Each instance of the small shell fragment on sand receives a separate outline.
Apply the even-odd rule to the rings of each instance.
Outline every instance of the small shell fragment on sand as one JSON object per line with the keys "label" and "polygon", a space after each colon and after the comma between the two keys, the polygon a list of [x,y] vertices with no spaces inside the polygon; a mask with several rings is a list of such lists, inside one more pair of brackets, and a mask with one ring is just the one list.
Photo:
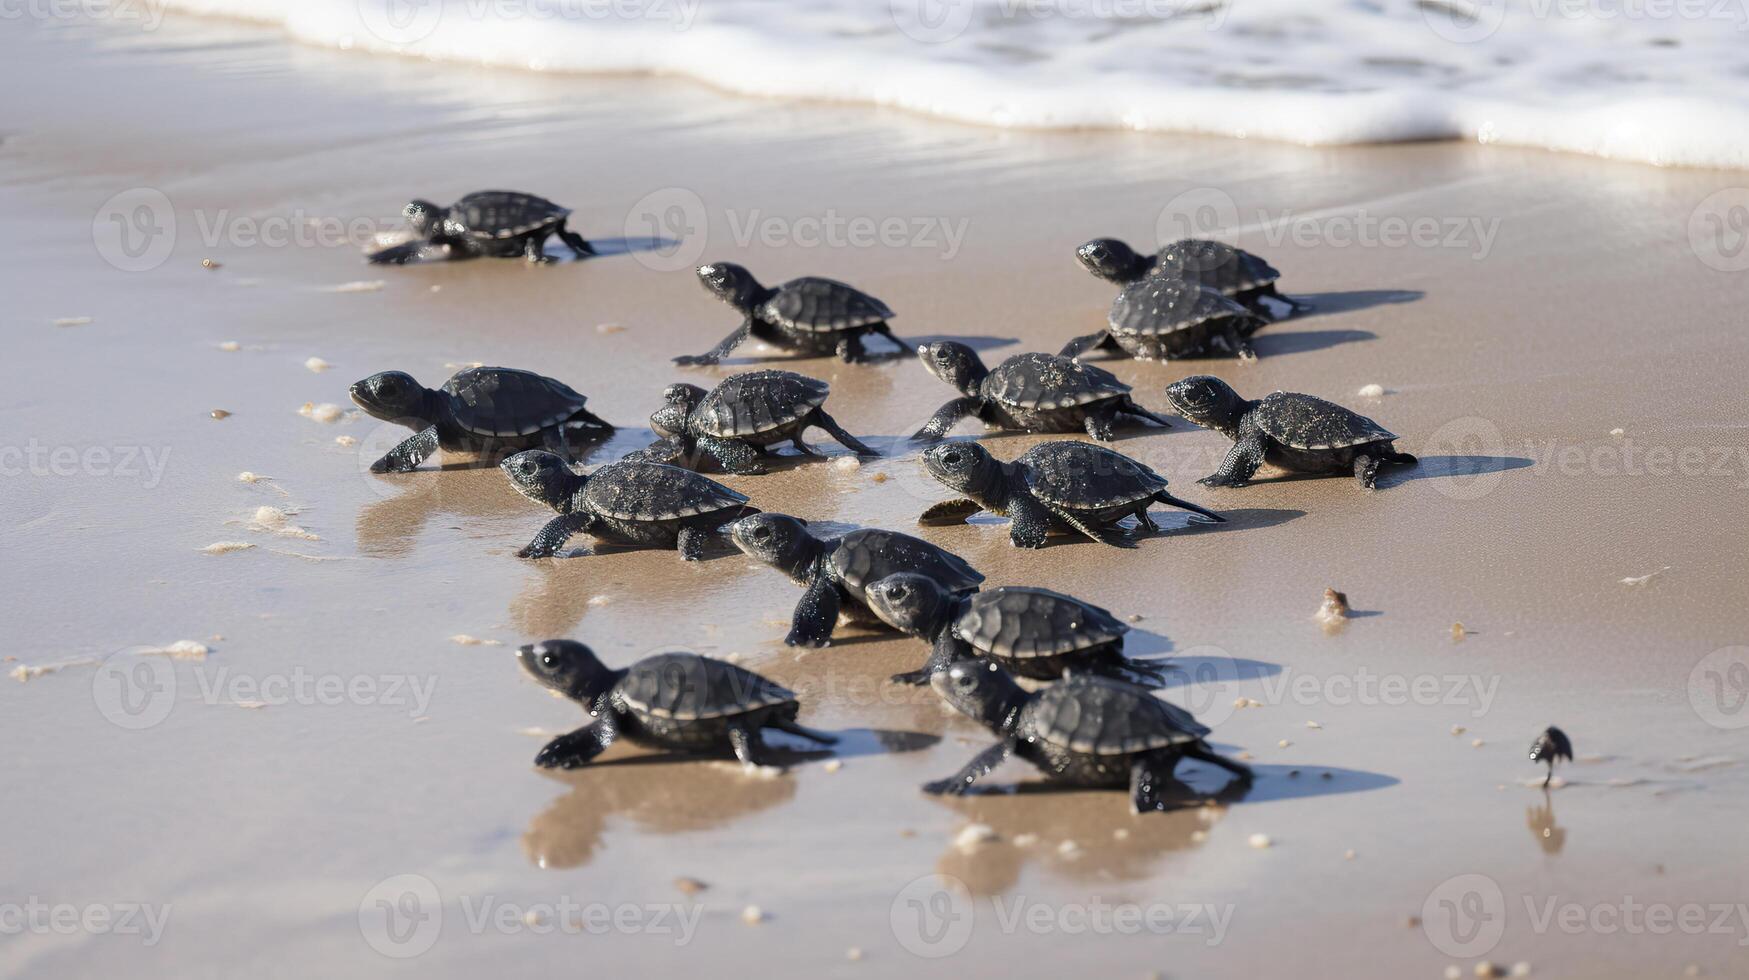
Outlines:
{"label": "small shell fragment on sand", "polygon": [[1322,728],[1322,726],[1319,722],[1310,720],[1306,722],[1306,728],[1317,730]]}
{"label": "small shell fragment on sand", "polygon": [[684,894],[689,896],[701,893],[709,887],[705,882],[691,877],[683,876],[675,879],[673,883],[675,888]]}
{"label": "small shell fragment on sand", "polygon": [[600,594],[587,599],[587,605],[594,607],[604,606],[610,603],[612,600],[611,596],[604,594]]}
{"label": "small shell fragment on sand", "polygon": [[1454,642],[1461,641],[1467,636],[1467,630],[1461,622],[1454,622],[1450,629],[1450,633],[1451,637]]}
{"label": "small shell fragment on sand", "polygon": [[329,292],[340,293],[353,293],[372,292],[381,290],[387,285],[385,280],[369,280],[367,281],[356,281],[344,283],[330,288]]}
{"label": "small shell fragment on sand", "polygon": [[763,910],[758,905],[748,905],[741,911],[741,918],[744,923],[751,925],[758,925],[765,921],[767,917]]}
{"label": "small shell fragment on sand", "polygon": [[174,659],[189,660],[204,660],[211,651],[208,646],[197,641],[187,640],[179,640],[162,647],[153,647],[143,648],[138,651],[142,654],[164,655]]}
{"label": "small shell fragment on sand", "polygon": [[1485,740],[1478,738],[1472,740],[1471,745],[1475,748],[1479,748],[1485,746]]}
{"label": "small shell fragment on sand", "polygon": [[87,325],[94,322],[94,318],[87,316],[77,316],[75,317],[69,317],[59,318],[52,321],[53,325],[57,327],[73,327]]}
{"label": "small shell fragment on sand", "polygon": [[1617,427],[1611,430],[1609,434],[1614,437],[1620,438],[1625,435],[1625,428]]}
{"label": "small shell fragment on sand", "polygon": [[1278,748],[1285,748],[1290,747],[1292,743],[1286,739],[1281,739],[1278,743]]}
{"label": "small shell fragment on sand", "polygon": [[616,323],[601,323],[596,326],[597,333],[603,335],[609,335],[623,332],[627,329],[624,325]]}
{"label": "small shell fragment on sand", "polygon": [[1069,857],[1074,857],[1079,855],[1081,848],[1077,841],[1070,839],[1065,839],[1058,844],[1057,851],[1060,856]]}
{"label": "small shell fragment on sand", "polygon": [[1505,969],[1489,961],[1481,961],[1474,966],[1474,976],[1481,978],[1493,978],[1504,977],[1506,973]]}
{"label": "small shell fragment on sand", "polygon": [[1453,725],[1451,728],[1451,735],[1455,737],[1464,734],[1467,730],[1466,726],[1458,725]]}
{"label": "small shell fragment on sand", "polygon": [[238,476],[238,481],[252,484],[266,480],[270,480],[273,478],[249,471],[243,471]]}
{"label": "small shell fragment on sand", "polygon": [[225,341],[217,345],[218,350],[225,352],[237,352],[241,350],[241,345],[235,341]]}
{"label": "small shell fragment on sand", "polygon": [[299,414],[318,422],[325,423],[332,423],[338,421],[344,412],[341,407],[332,403],[320,403],[306,402],[299,410]]}
{"label": "small shell fragment on sand", "polygon": [[846,951],[846,959],[852,961],[860,961],[864,955],[863,950],[859,947],[849,947]]}
{"label": "small shell fragment on sand", "polygon": [[201,266],[206,269],[211,270],[221,269],[223,264],[214,259],[208,257],[201,260]]}
{"label": "small shell fragment on sand", "polygon": [[465,646],[502,646],[501,641],[490,639],[482,639],[466,634],[456,634],[450,638],[453,643]]}
{"label": "small shell fragment on sand", "polygon": [[344,447],[350,447],[356,445],[358,440],[354,437],[346,435],[341,435],[336,437],[335,441],[337,445]]}
{"label": "small shell fragment on sand", "polygon": [[847,472],[856,470],[861,468],[861,460],[854,456],[843,456],[836,459],[833,464],[836,469]]}
{"label": "small shell fragment on sand", "polygon": [[969,852],[984,844],[996,841],[999,835],[988,825],[980,823],[972,823],[963,828],[953,841],[953,846],[963,852]]}
{"label": "small shell fragment on sand", "polygon": [[285,536],[314,541],[321,540],[319,536],[291,522],[293,512],[276,507],[264,505],[254,511],[251,525],[253,529]]}
{"label": "small shell fragment on sand", "polygon": [[1249,836],[1248,841],[1248,845],[1255,849],[1266,849],[1271,847],[1273,842],[1269,835],[1262,833],[1255,833]]}
{"label": "small shell fragment on sand", "polygon": [[1351,861],[1355,859],[1357,855],[1356,849],[1349,849],[1344,852],[1344,859]]}
{"label": "small shell fragment on sand", "polygon": [[1512,965],[1509,972],[1512,977],[1526,977],[1532,975],[1532,965],[1527,961],[1518,961]]}
{"label": "small shell fragment on sand", "polygon": [[321,373],[330,369],[332,365],[320,357],[312,356],[305,361],[304,365],[306,369],[314,373]]}
{"label": "small shell fragment on sand", "polygon": [[214,409],[209,412],[211,418],[215,420],[222,420],[230,417],[233,413],[224,409]]}
{"label": "small shell fragment on sand", "polygon": [[1620,580],[1620,584],[1630,587],[1634,587],[1643,586],[1654,578],[1669,570],[1671,566],[1666,565],[1652,572],[1642,576],[1632,577],[1625,577]]}
{"label": "small shell fragment on sand", "polygon": [[240,541],[217,541],[199,550],[210,555],[223,555],[238,551],[251,549],[256,546],[252,543]]}
{"label": "small shell fragment on sand", "polygon": [[823,765],[824,772],[835,773],[841,770],[843,764],[841,760],[837,759],[829,759]]}
{"label": "small shell fragment on sand", "polygon": [[1326,588],[1322,603],[1313,618],[1328,628],[1339,627],[1348,620],[1350,609],[1346,594],[1332,588]]}
{"label": "small shell fragment on sand", "polygon": [[1380,384],[1373,383],[1362,386],[1357,393],[1358,397],[1371,398],[1379,398],[1383,397],[1386,391]]}

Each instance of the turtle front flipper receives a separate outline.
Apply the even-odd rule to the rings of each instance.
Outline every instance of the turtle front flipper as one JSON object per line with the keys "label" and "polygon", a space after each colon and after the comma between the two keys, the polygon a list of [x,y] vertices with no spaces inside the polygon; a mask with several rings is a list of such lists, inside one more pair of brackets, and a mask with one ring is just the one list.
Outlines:
{"label": "turtle front flipper", "polygon": [[968,396],[950,400],[933,414],[926,424],[913,434],[912,439],[919,441],[938,441],[944,438],[962,418],[977,414],[982,406],[982,399]]}
{"label": "turtle front flipper", "polygon": [[700,435],[695,442],[697,449],[715,460],[724,472],[737,475],[756,475],[764,473],[764,468],[758,461],[758,452],[746,443]]}
{"label": "turtle front flipper", "polygon": [[[1010,538],[1013,545],[1020,548],[1039,549],[1045,546],[1053,521],[1053,513],[1035,498],[1027,494],[1016,494],[1006,508],[1011,521]],[[1102,540],[1096,535],[1091,535],[1097,540]]]}
{"label": "turtle front flipper", "polygon": [[[880,457],[881,453],[860,441],[839,425],[836,420],[822,409],[815,409],[809,420],[811,424],[825,431],[835,440],[859,456],[868,457]],[[798,440],[800,435],[798,430]]]}
{"label": "turtle front flipper", "polygon": [[738,346],[747,339],[752,330],[753,322],[750,317],[742,321],[740,326],[710,350],[700,355],[686,355],[674,357],[673,362],[680,365],[688,366],[713,365],[718,363]]}
{"label": "turtle front flipper", "polygon": [[1111,442],[1115,436],[1114,432],[1117,410],[1115,406],[1109,404],[1087,410],[1083,426],[1089,436],[1098,442]]}
{"label": "turtle front flipper", "polygon": [[979,753],[953,777],[924,784],[923,791],[933,795],[962,795],[968,792],[973,783],[999,766],[1014,752],[1016,746],[1014,740],[1003,740]]}
{"label": "turtle front flipper", "polygon": [[770,765],[767,759],[767,748],[758,730],[750,728],[741,721],[730,722],[727,731],[727,736],[735,755],[742,765],[751,768]]}
{"label": "turtle front flipper", "polygon": [[579,259],[594,256],[598,253],[581,235],[568,229],[565,221],[561,220],[555,230],[558,236],[575,254]]}
{"label": "turtle front flipper", "polygon": [[1154,495],[1153,500],[1196,514],[1216,523],[1224,523],[1228,520],[1223,516],[1213,511],[1175,496],[1163,490]]}
{"label": "turtle front flipper", "polygon": [[1101,330],[1069,341],[1059,352],[1058,356],[1072,358],[1078,357],[1083,354],[1106,345],[1111,341],[1109,331]]}
{"label": "turtle front flipper", "polygon": [[592,530],[599,520],[598,516],[585,510],[555,517],[543,526],[531,542],[517,553],[518,557],[535,559],[552,557],[572,536]]}
{"label": "turtle front flipper", "polygon": [[532,234],[524,241],[523,254],[528,263],[542,265],[555,263],[557,259],[546,254],[544,250],[544,235]]}
{"label": "turtle front flipper", "polygon": [[1376,479],[1379,467],[1382,461],[1379,457],[1368,454],[1360,454],[1353,459],[1353,471],[1359,485],[1363,490],[1370,491],[1376,489]]}
{"label": "turtle front flipper", "polygon": [[703,559],[708,544],[719,537],[716,532],[696,527],[681,527],[677,533],[677,550],[683,560],[696,561]]}
{"label": "turtle front flipper", "polygon": [[1248,421],[1242,424],[1240,435],[1216,472],[1199,480],[1201,484],[1213,487],[1242,487],[1253,477],[1264,461],[1265,455],[1265,436],[1254,421]]}
{"label": "turtle front flipper", "polygon": [[1170,785],[1184,786],[1172,773],[1177,757],[1169,753],[1149,753],[1136,758],[1131,767],[1131,795],[1132,811],[1137,814],[1164,811],[1170,807],[1162,797],[1161,790]]}
{"label": "turtle front flipper", "polygon": [[371,464],[370,470],[374,473],[410,472],[416,469],[419,464],[438,450],[439,442],[436,426],[429,426],[398,444],[380,459]]}
{"label": "turtle front flipper", "polygon": [[804,738],[822,744],[830,745],[838,742],[839,737],[800,725],[791,718],[780,716],[776,716],[766,722],[767,727]]}
{"label": "turtle front flipper", "polygon": [[968,498],[955,498],[933,504],[919,515],[918,524],[925,526],[943,526],[964,523],[967,518],[983,510],[982,504]]}
{"label": "turtle front flipper", "polygon": [[792,627],[785,639],[786,645],[818,648],[828,646],[837,620],[841,604],[838,586],[829,576],[821,572],[817,572],[795,609],[792,618]]}
{"label": "turtle front flipper", "polygon": [[372,264],[404,265],[418,258],[427,243],[423,240],[414,240],[383,249],[368,255],[366,260]]}
{"label": "turtle front flipper", "polygon": [[618,736],[618,727],[613,715],[605,711],[597,722],[551,740],[535,758],[535,765],[544,768],[574,769],[585,765],[607,748]]}
{"label": "turtle front flipper", "polygon": [[1119,413],[1135,416],[1154,423],[1162,427],[1170,428],[1172,424],[1170,419],[1146,409],[1137,403],[1132,398],[1125,396],[1116,408]]}

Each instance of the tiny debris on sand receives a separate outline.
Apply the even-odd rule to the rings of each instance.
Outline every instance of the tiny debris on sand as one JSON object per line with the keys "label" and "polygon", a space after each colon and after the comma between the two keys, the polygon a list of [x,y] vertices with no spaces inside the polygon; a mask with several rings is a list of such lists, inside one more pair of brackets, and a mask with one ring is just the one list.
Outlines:
{"label": "tiny debris on sand", "polygon": [[1344,852],[1344,859],[1350,861],[1355,860],[1357,853],[1355,849],[1349,849]]}
{"label": "tiny debris on sand", "polygon": [[627,328],[623,325],[616,323],[603,323],[596,326],[597,333],[603,335],[609,335],[624,332]]}
{"label": "tiny debris on sand", "polygon": [[862,465],[861,460],[854,456],[842,456],[835,460],[833,464],[835,468],[841,471],[851,472],[860,469]]}
{"label": "tiny debris on sand", "polygon": [[1444,968],[1443,977],[1447,980],[1461,980],[1463,973],[1462,968],[1454,963]]}
{"label": "tiny debris on sand", "polygon": [[1339,628],[1346,623],[1349,617],[1350,608],[1346,594],[1332,588],[1326,588],[1322,604],[1313,618],[1328,630]]}
{"label": "tiny debris on sand", "polygon": [[212,419],[217,420],[222,420],[230,417],[233,413],[224,409],[213,409],[209,414]]}
{"label": "tiny debris on sand", "polygon": [[758,905],[748,905],[742,910],[741,918],[743,922],[749,925],[757,925],[762,923],[767,920],[768,916]]}
{"label": "tiny debris on sand", "polygon": [[1080,845],[1074,839],[1065,839],[1058,844],[1057,851],[1060,856],[1072,858],[1079,856],[1081,849]]}
{"label": "tiny debris on sand", "polygon": [[482,639],[466,634],[456,634],[450,638],[453,643],[465,646],[502,646],[501,641],[490,639]]}
{"label": "tiny debris on sand", "polygon": [[223,555],[238,551],[251,549],[255,547],[253,543],[238,541],[218,541],[199,550],[210,555]]}
{"label": "tiny debris on sand", "polygon": [[237,479],[241,482],[252,484],[273,479],[268,476],[254,473],[250,471],[243,471],[238,475]]}
{"label": "tiny debris on sand", "polygon": [[304,365],[306,369],[314,373],[321,373],[330,369],[332,365],[320,357],[312,356],[305,361]]}
{"label": "tiny debris on sand", "polygon": [[1358,397],[1371,398],[1381,398],[1386,394],[1386,389],[1382,386],[1375,383],[1362,386],[1357,393]]}
{"label": "tiny debris on sand", "polygon": [[371,292],[379,291],[386,287],[386,280],[369,280],[348,282],[332,287],[328,291],[341,294]]}
{"label": "tiny debris on sand", "polygon": [[241,345],[235,341],[226,341],[218,344],[217,349],[223,352],[237,352],[241,350]]}
{"label": "tiny debris on sand", "polygon": [[1278,748],[1285,748],[1290,747],[1292,743],[1286,739],[1281,739],[1278,743]]}
{"label": "tiny debris on sand", "polygon": [[859,947],[849,947],[846,951],[846,959],[852,961],[860,961],[864,955],[863,950]]}
{"label": "tiny debris on sand", "polygon": [[1646,584],[1653,579],[1670,570],[1671,566],[1666,565],[1652,572],[1642,576],[1632,577],[1625,577],[1620,580],[1620,584],[1630,587],[1638,587]]}
{"label": "tiny debris on sand", "polygon": [[1450,629],[1450,633],[1451,637],[1454,642],[1462,641],[1467,635],[1467,630],[1461,622],[1454,622]]}
{"label": "tiny debris on sand", "polygon": [[69,317],[59,318],[52,321],[53,325],[57,327],[72,327],[88,325],[94,322],[94,318],[87,316],[77,316],[75,317]]}
{"label": "tiny debris on sand", "polygon": [[1467,730],[1466,726],[1458,725],[1452,725],[1450,733],[1454,737],[1463,735]]}
{"label": "tiny debris on sand", "polygon": [[179,640],[162,647],[141,647],[138,652],[142,654],[169,656],[174,659],[187,660],[204,660],[211,651],[208,646],[197,641],[187,640]]}
{"label": "tiny debris on sand", "polygon": [[209,257],[201,259],[201,266],[206,269],[211,270],[217,270],[221,268],[223,264],[214,259]]}
{"label": "tiny debris on sand", "polygon": [[1472,740],[1471,745],[1475,748],[1480,748],[1484,746],[1485,742],[1483,739],[1477,738]]}
{"label": "tiny debris on sand", "polygon": [[1310,720],[1306,722],[1306,728],[1316,730],[1323,728],[1319,722]]}
{"label": "tiny debris on sand", "polygon": [[291,518],[294,512],[271,506],[264,505],[257,508],[253,514],[251,524],[252,529],[284,536],[313,541],[322,540],[319,536],[291,522]]}
{"label": "tiny debris on sand", "polygon": [[607,605],[612,601],[611,596],[605,594],[601,594],[592,597],[587,601],[587,605],[594,607],[598,607]]}
{"label": "tiny debris on sand", "polygon": [[890,478],[885,472],[875,472],[871,478],[873,482],[878,484],[887,482]]}
{"label": "tiny debris on sand", "polygon": [[843,765],[842,761],[838,759],[829,759],[823,765],[824,772],[835,773],[841,770]]}
{"label": "tiny debris on sand", "polygon": [[962,852],[970,852],[982,845],[993,842],[999,839],[998,835],[988,824],[974,823],[966,826],[954,839],[953,846]]}
{"label": "tiny debris on sand", "polygon": [[1269,835],[1262,833],[1255,833],[1249,836],[1248,841],[1249,845],[1255,849],[1268,849],[1273,845],[1273,841]]}
{"label": "tiny debris on sand", "polygon": [[1480,961],[1474,967],[1475,976],[1481,978],[1496,978],[1505,976],[1506,972],[1502,967],[1489,961]]}
{"label": "tiny debris on sand", "polygon": [[684,876],[674,879],[673,886],[682,893],[689,896],[696,895],[708,889],[709,885],[698,879],[691,877]]}
{"label": "tiny debris on sand", "polygon": [[1032,846],[1038,842],[1038,838],[1036,834],[1030,833],[1023,833],[1015,836],[1011,841],[1015,846],[1024,848]]}
{"label": "tiny debris on sand", "polygon": [[1625,428],[1617,427],[1610,431],[1611,436],[1619,438],[1625,435]]}
{"label": "tiny debris on sand", "polygon": [[1513,964],[1509,971],[1511,976],[1516,977],[1526,977],[1532,974],[1532,965],[1527,961],[1518,961]]}
{"label": "tiny debris on sand", "polygon": [[321,423],[333,423],[339,420],[343,414],[343,409],[338,405],[331,403],[322,403],[306,402],[299,410],[299,414]]}
{"label": "tiny debris on sand", "polygon": [[19,664],[10,672],[10,676],[21,684],[42,676],[58,672],[71,667],[91,665],[98,662],[91,658],[77,658],[64,661],[38,665],[29,665]]}
{"label": "tiny debris on sand", "polygon": [[351,447],[357,444],[357,438],[346,435],[341,435],[336,437],[335,441],[337,445],[344,447]]}

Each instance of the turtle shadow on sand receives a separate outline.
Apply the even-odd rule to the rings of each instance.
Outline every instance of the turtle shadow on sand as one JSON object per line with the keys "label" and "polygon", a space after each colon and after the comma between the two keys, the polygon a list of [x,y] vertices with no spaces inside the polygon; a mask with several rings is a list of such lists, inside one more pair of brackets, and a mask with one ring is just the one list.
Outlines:
{"label": "turtle shadow on sand", "polygon": [[[1136,536],[1137,523],[1129,517],[1117,524],[1118,533],[1111,538],[1116,547],[1124,549],[1138,548],[1155,539],[1224,532],[1276,526],[1304,516],[1306,512],[1301,510],[1265,508],[1241,508],[1229,510],[1214,506],[1214,510],[1227,520],[1222,523],[1213,522],[1192,513],[1160,508],[1151,509],[1148,514],[1159,530]],[[1109,547],[1114,545],[1100,545],[1081,535],[1053,532],[1047,539],[1046,548],[1082,545]],[[965,520],[964,524],[976,527],[999,527],[1007,534],[1008,519],[981,512]],[[961,522],[943,523],[926,526],[957,526]]]}
{"label": "turtle shadow on sand", "polygon": [[661,237],[618,237],[614,238],[589,238],[590,243],[594,250],[596,258],[648,252],[658,252],[665,256],[671,254],[683,244],[680,240]]}
{"label": "turtle shadow on sand", "polygon": [[1381,306],[1415,302],[1425,297],[1424,291],[1408,289],[1385,289],[1381,290],[1356,290],[1319,293],[1294,293],[1294,298],[1309,305],[1309,309],[1280,322],[1289,322],[1308,319],[1325,315],[1349,313]]}
{"label": "turtle shadow on sand", "polygon": [[1534,466],[1534,461],[1526,457],[1461,455],[1431,456],[1420,456],[1416,465],[1391,467],[1380,471],[1377,483],[1379,490],[1418,480],[1447,478],[1456,479],[1484,476]]}
{"label": "turtle shadow on sand", "polygon": [[1251,339],[1259,357],[1263,358],[1316,351],[1351,343],[1377,340],[1377,334],[1369,330],[1353,329],[1330,329],[1326,330],[1270,331],[1265,329],[1254,335]]}

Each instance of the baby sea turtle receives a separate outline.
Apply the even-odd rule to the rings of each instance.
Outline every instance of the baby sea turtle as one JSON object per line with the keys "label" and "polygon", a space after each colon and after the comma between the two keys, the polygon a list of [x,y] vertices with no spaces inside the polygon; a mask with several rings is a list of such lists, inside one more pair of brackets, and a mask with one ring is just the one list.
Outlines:
{"label": "baby sea turtle", "polygon": [[1543,785],[1546,789],[1552,781],[1553,769],[1557,761],[1564,760],[1571,762],[1573,758],[1572,746],[1568,736],[1558,727],[1550,726],[1534,740],[1529,749],[1529,760],[1533,762],[1543,761],[1549,769]]}
{"label": "baby sea turtle", "polygon": [[1072,675],[1029,694],[995,664],[985,659],[962,659],[932,674],[931,685],[950,705],[994,731],[1002,740],[977,755],[956,775],[924,786],[926,793],[960,795],[1012,755],[1018,755],[1058,781],[1081,787],[1129,787],[1133,811],[1139,814],[1168,808],[1160,790],[1175,781],[1174,771],[1181,758],[1193,758],[1230,771],[1242,787],[1253,780],[1249,767],[1216,754],[1203,740],[1211,731],[1186,711],[1155,697],[1145,688],[1109,678],[1085,674]]}
{"label": "baby sea turtle", "polygon": [[964,395],[943,405],[913,438],[932,441],[942,439],[963,416],[976,416],[988,426],[1034,432],[1086,432],[1095,439],[1107,441],[1113,438],[1113,428],[1120,415],[1136,416],[1169,427],[1170,421],[1137,405],[1130,396],[1131,388],[1103,369],[1061,356],[1026,352],[1009,358],[990,371],[973,349],[959,342],[943,341],[918,347],[923,365],[937,377],[960,390]]}
{"label": "baby sea turtle", "polygon": [[1077,259],[1095,276],[1124,286],[1151,277],[1178,279],[1201,285],[1234,299],[1261,315],[1273,315],[1262,301],[1265,296],[1282,302],[1293,314],[1309,309],[1309,305],[1278,293],[1276,283],[1281,274],[1260,256],[1224,243],[1201,239],[1183,239],[1164,246],[1153,256],[1140,255],[1120,239],[1102,238],[1089,241],[1077,249]]}
{"label": "baby sea turtle", "polygon": [[861,339],[869,333],[881,334],[900,346],[902,352],[910,350],[893,336],[886,322],[895,315],[885,303],[840,281],[817,277],[798,278],[771,289],[760,284],[746,268],[734,263],[717,263],[700,266],[696,273],[707,290],[740,312],[744,318],[740,326],[714,348],[702,355],[674,357],[674,363],[685,365],[716,364],[751,335],[779,347],[815,355],[833,353],[849,364],[866,359]]}
{"label": "baby sea turtle", "polygon": [[1009,586],[955,597],[927,575],[903,573],[882,578],[866,589],[866,601],[873,612],[893,628],[932,643],[932,653],[922,669],[892,676],[895,683],[926,684],[933,672],[955,661],[979,656],[994,661],[1015,675],[1041,680],[1056,679],[1066,672],[1085,669],[1129,680],[1143,679],[1157,686],[1164,680],[1154,667],[1129,661],[1121,654],[1128,627],[1105,609],[1048,589]]}
{"label": "baby sea turtle", "polygon": [[1413,465],[1418,460],[1412,455],[1395,451],[1393,442],[1398,437],[1370,419],[1335,404],[1310,395],[1277,391],[1255,402],[1243,399],[1227,383],[1211,376],[1192,376],[1168,386],[1166,394],[1173,407],[1186,419],[1219,431],[1236,442],[1216,472],[1198,481],[1209,486],[1244,486],[1264,462],[1298,473],[1353,473],[1363,488],[1373,489],[1380,464]]}
{"label": "baby sea turtle", "polygon": [[543,685],[583,705],[595,720],[582,728],[551,740],[537,755],[535,764],[544,768],[574,769],[587,763],[621,736],[645,747],[702,754],[730,751],[745,765],[763,765],[766,749],[761,734],[768,727],[824,744],[834,743],[837,738],[796,724],[799,704],[794,693],[759,675],[729,663],[688,653],[665,653],[647,657],[620,671],[605,667],[587,645],[571,640],[549,640],[519,648],[518,659],[525,670]]}
{"label": "baby sea turtle", "polygon": [[417,432],[370,466],[372,472],[408,472],[437,450],[494,455],[543,446],[572,457],[571,440],[596,441],[612,433],[614,427],[585,409],[586,397],[559,381],[525,370],[479,366],[458,372],[439,389],[427,389],[406,373],[396,371],[380,372],[350,386],[351,399],[372,417],[413,428]]}
{"label": "baby sea turtle", "polygon": [[859,456],[880,455],[844,430],[822,407],[830,392],[826,382],[783,370],[765,370],[730,377],[708,393],[699,386],[681,383],[670,385],[663,394],[667,405],[651,416],[651,427],[668,442],[641,452],[644,458],[659,459],[665,454],[680,460],[692,460],[703,454],[728,473],[756,474],[764,471],[757,458],[775,445],[787,442],[805,455],[819,456],[801,437],[808,427],[819,427]]}
{"label": "baby sea turtle", "polygon": [[1247,338],[1267,322],[1241,304],[1213,290],[1182,280],[1154,277],[1126,285],[1113,302],[1106,329],[1072,340],[1059,352],[1062,357],[1075,357],[1099,348],[1119,349],[1140,360],[1169,360],[1224,352],[1243,359],[1256,357]]}
{"label": "baby sea turtle", "polygon": [[572,536],[584,532],[609,543],[675,550],[687,561],[702,559],[707,541],[720,535],[722,526],[756,510],[744,495],[692,471],[659,463],[625,460],[605,465],[587,475],[572,472],[565,459],[548,451],[530,450],[509,457],[499,464],[516,490],[558,512],[517,555],[528,558],[552,557]]}
{"label": "baby sea turtle", "polygon": [[924,469],[945,486],[966,496],[937,503],[921,514],[921,524],[950,523],[982,510],[1011,518],[1010,540],[1016,547],[1041,548],[1051,530],[1078,532],[1092,540],[1117,545],[1113,532],[1118,521],[1134,514],[1142,530],[1158,531],[1146,511],[1157,501],[1224,523],[1224,517],[1166,492],[1167,480],[1139,462],[1105,447],[1078,441],[1056,441],[1037,446],[1006,464],[975,443],[952,443],[930,447],[921,455]]}
{"label": "baby sea turtle", "polygon": [[403,211],[417,239],[373,253],[368,261],[379,264],[404,264],[413,259],[427,246],[446,246],[453,257],[523,257],[531,262],[544,264],[556,261],[542,250],[546,239],[556,234],[579,258],[596,254],[585,239],[565,227],[571,210],[535,195],[510,191],[484,191],[467,195],[448,208],[423,200],[413,200]]}
{"label": "baby sea turtle", "polygon": [[733,542],[746,554],[781,571],[807,590],[794,612],[786,644],[819,647],[829,645],[834,627],[840,620],[861,625],[881,625],[881,621],[868,609],[865,590],[871,584],[899,572],[916,572],[935,580],[952,596],[974,592],[985,578],[961,558],[932,544],[901,533],[877,529],[856,529],[840,537],[822,540],[809,532],[804,521],[786,515],[763,513],[741,519],[728,528]]}

